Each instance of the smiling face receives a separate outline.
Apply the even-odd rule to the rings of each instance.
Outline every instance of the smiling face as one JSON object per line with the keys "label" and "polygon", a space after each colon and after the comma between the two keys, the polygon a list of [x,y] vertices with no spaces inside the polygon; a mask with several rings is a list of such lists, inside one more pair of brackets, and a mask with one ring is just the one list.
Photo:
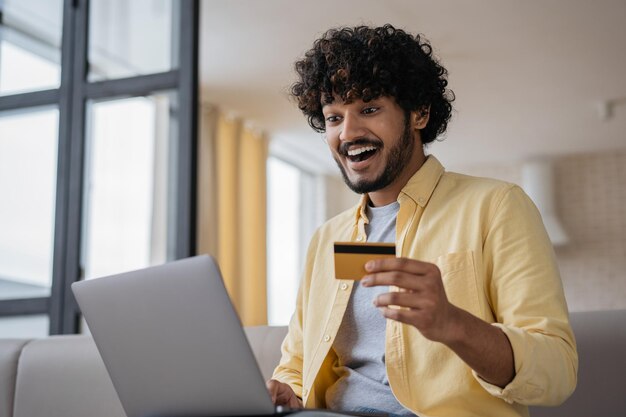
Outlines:
{"label": "smiling face", "polygon": [[368,193],[372,202],[376,202],[371,194],[391,192],[394,201],[402,187],[414,172],[420,167],[424,157],[418,129],[423,127],[421,123],[423,118],[418,120],[415,113],[406,114],[393,98],[384,96],[368,102],[356,100],[348,104],[336,100],[332,103],[324,105],[322,109],[325,121],[326,134],[329,147],[347,185],[356,193]]}

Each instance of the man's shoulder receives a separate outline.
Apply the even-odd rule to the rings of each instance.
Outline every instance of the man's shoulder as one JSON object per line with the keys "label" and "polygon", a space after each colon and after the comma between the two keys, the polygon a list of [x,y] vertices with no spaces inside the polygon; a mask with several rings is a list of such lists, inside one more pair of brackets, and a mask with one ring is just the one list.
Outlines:
{"label": "man's shoulder", "polygon": [[446,171],[442,177],[438,187],[443,191],[464,194],[470,194],[476,196],[493,197],[502,196],[513,189],[521,188],[516,184],[492,178],[480,177],[454,172],[450,172]]}
{"label": "man's shoulder", "polygon": [[452,172],[446,172],[440,180],[433,194],[433,203],[438,207],[454,207],[454,212],[460,215],[470,215],[470,213],[481,213],[487,215],[490,219],[492,213],[498,210],[507,199],[527,199],[526,195],[522,189],[516,184],[496,179],[490,178],[479,177]]}

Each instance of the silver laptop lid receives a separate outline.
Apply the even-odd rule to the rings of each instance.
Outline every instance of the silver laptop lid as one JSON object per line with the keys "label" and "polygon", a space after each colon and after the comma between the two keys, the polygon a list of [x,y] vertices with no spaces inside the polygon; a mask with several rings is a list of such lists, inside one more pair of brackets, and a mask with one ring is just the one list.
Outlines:
{"label": "silver laptop lid", "polygon": [[186,259],[159,266],[112,276],[73,283],[72,289],[89,327],[122,404],[128,417],[177,416],[216,416],[272,414],[274,409],[263,379],[240,322],[225,289],[219,269],[211,257],[205,255]]}

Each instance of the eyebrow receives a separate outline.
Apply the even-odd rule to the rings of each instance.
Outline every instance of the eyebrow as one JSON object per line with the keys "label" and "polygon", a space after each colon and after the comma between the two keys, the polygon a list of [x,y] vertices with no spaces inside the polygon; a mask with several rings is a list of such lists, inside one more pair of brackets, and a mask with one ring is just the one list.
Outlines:
{"label": "eyebrow", "polygon": [[337,103],[333,102],[331,103],[322,104],[321,109],[322,111],[327,108],[334,106]]}

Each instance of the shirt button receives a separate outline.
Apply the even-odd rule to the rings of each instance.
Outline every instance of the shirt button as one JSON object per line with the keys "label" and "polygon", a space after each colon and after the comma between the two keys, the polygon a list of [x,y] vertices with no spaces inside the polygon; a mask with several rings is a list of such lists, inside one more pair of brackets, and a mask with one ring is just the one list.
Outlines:
{"label": "shirt button", "polygon": [[347,283],[343,283],[342,285],[341,283],[340,289],[342,290],[346,290],[348,288],[348,284]]}
{"label": "shirt button", "polygon": [[308,389],[304,388],[302,391],[302,395],[304,396],[307,396],[308,394]]}
{"label": "shirt button", "polygon": [[425,200],[425,199],[421,197],[419,198],[418,199],[418,203],[420,204],[424,204]]}
{"label": "shirt button", "polygon": [[327,342],[330,341],[330,337],[329,335],[325,335],[323,339],[325,341],[323,342]]}
{"label": "shirt button", "polygon": [[358,236],[356,240],[360,242],[361,241],[363,241],[363,237],[362,236]]}

